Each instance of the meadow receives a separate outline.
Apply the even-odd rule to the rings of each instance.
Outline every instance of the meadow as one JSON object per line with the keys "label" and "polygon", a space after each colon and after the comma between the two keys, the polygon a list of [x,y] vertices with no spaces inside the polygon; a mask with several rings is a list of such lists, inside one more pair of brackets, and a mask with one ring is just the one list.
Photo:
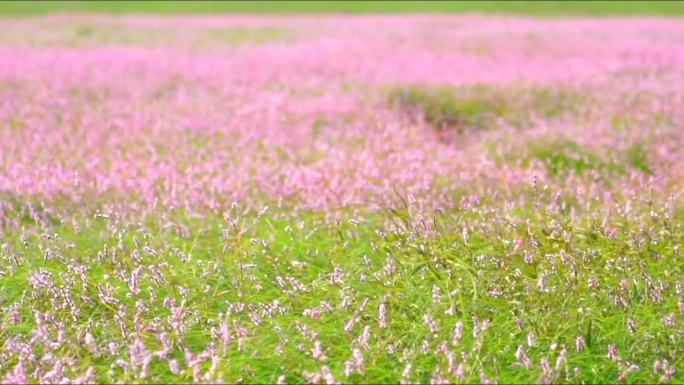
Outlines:
{"label": "meadow", "polygon": [[126,3],[108,13],[77,3],[46,3],[28,10],[23,3],[0,4],[0,125],[0,381],[10,383],[684,383],[684,195],[684,23],[674,15],[679,4],[654,3],[653,11],[627,17],[643,3],[599,3],[573,6],[607,10],[600,17],[544,17],[516,14],[429,13],[424,7],[416,14],[258,14],[253,14],[178,15],[163,11],[166,3]]}

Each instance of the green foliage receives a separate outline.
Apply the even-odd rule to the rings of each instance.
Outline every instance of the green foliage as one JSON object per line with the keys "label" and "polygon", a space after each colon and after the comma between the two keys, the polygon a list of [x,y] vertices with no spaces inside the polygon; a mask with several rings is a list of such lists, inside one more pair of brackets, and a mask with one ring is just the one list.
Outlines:
{"label": "green foliage", "polygon": [[388,103],[414,118],[419,114],[423,115],[427,123],[439,131],[454,129],[461,131],[465,129],[486,129],[495,126],[499,120],[513,126],[522,127],[529,123],[532,114],[545,118],[555,118],[567,113],[573,113],[580,100],[579,96],[565,90],[555,90],[531,87],[520,87],[502,88],[485,85],[478,85],[473,87],[426,87],[414,86],[394,88],[388,92]]}
{"label": "green foliage", "polygon": [[[131,341],[120,330],[115,318],[118,313],[131,332],[138,322],[147,327],[158,316],[164,329],[172,312],[163,304],[167,297],[186,304],[189,318],[185,333],[168,332],[175,346],[169,356],[183,362],[183,348],[198,354],[213,341],[212,330],[231,304],[245,304],[258,309],[277,300],[288,312],[271,316],[262,315],[263,323],[253,325],[249,311],[235,313],[230,317],[250,331],[242,351],[234,344],[220,354],[219,373],[225,382],[272,383],[282,374],[291,382],[303,382],[302,373],[327,365],[338,380],[355,383],[398,383],[404,364],[400,359],[405,349],[414,368],[411,381],[429,382],[436,368],[449,366],[445,357],[435,352],[442,341],[451,341],[456,321],[465,323],[465,335],[459,343],[447,345],[458,355],[467,353],[465,383],[479,382],[481,370],[497,382],[535,383],[544,375],[538,364],[526,369],[515,358],[516,347],[522,346],[534,364],[546,357],[553,365],[563,347],[568,351],[567,364],[554,371],[554,382],[614,383],[623,369],[606,356],[607,346],[615,343],[621,356],[643,369],[628,375],[628,382],[650,382],[658,379],[649,369],[656,359],[669,358],[674,365],[683,352],[682,336],[663,327],[663,317],[678,310],[674,289],[662,292],[662,300],[652,300],[653,284],[673,286],[684,268],[677,252],[682,236],[681,223],[672,222],[668,213],[658,208],[658,216],[636,203],[629,217],[615,216],[602,228],[603,212],[587,206],[575,219],[544,209],[551,201],[551,191],[531,195],[523,191],[521,195],[529,203],[505,215],[505,221],[493,220],[493,213],[502,213],[499,201],[484,200],[482,208],[449,210],[431,219],[427,228],[413,213],[410,203],[388,215],[373,214],[360,221],[345,213],[335,221],[315,213],[257,215],[253,212],[241,216],[236,227],[218,216],[194,217],[183,211],[135,222],[103,217],[82,218],[78,229],[69,224],[35,223],[25,247],[17,237],[5,238],[18,262],[5,265],[0,295],[5,304],[19,304],[22,322],[15,326],[8,316],[0,317],[0,344],[12,336],[28,338],[34,325],[32,309],[53,312],[58,321],[66,322],[69,339],[91,330],[97,341]],[[55,309],[45,298],[46,293],[28,284],[29,276],[40,268],[52,272],[57,288],[68,287],[82,314],[75,322],[68,310]],[[126,378],[121,369],[109,370],[116,357],[89,353],[83,345],[73,344],[51,352],[55,356],[77,356],[82,364],[94,365],[100,382],[119,382]],[[368,349],[364,349],[366,373],[343,377],[344,361],[351,358],[351,350],[366,325],[371,331]],[[174,377],[163,360],[153,360],[147,382],[192,382],[192,372],[188,369]],[[81,296],[97,300],[99,286],[110,284],[116,297],[130,312],[114,306],[87,306]],[[312,341],[297,330],[296,323],[304,324],[316,332],[328,358],[322,362],[311,358]],[[658,242],[633,242],[643,232],[637,224],[645,218],[659,235]],[[130,294],[128,278],[136,266],[145,266],[139,294]],[[68,285],[70,266],[87,266],[84,285]],[[323,300],[335,308],[316,322],[304,314],[304,310],[319,307]],[[350,334],[342,331],[366,298],[369,304]],[[383,302],[389,310],[388,328],[378,327],[378,308]],[[161,350],[161,345],[153,334],[142,333],[146,349]],[[306,291],[278,285],[278,277],[297,280]],[[473,319],[490,322],[488,329],[474,334]],[[345,273],[342,281],[333,284],[331,276],[336,267]],[[577,352],[574,344],[580,335],[586,342],[586,350]],[[427,313],[440,327],[432,332],[424,320]],[[136,301],[143,301],[150,310],[136,315]],[[609,227],[619,228],[620,237],[612,239],[605,230]],[[528,347],[526,341],[529,332],[537,336],[536,345]],[[639,328],[633,333],[625,326],[631,318]],[[351,307],[341,307],[342,296],[349,295]],[[48,248],[55,254],[45,262],[42,251]],[[153,271],[158,271],[164,281],[155,282]],[[421,353],[424,341],[428,341],[428,354]],[[673,381],[683,380],[678,371]],[[186,298],[179,288],[189,289]]]}
{"label": "green foliage", "polygon": [[684,14],[684,4],[676,1],[530,1],[435,1],[426,1],[195,1],[189,2],[173,1],[0,1],[0,14],[11,15],[37,15],[49,13],[80,12],[114,13],[193,14],[250,13],[256,14],[273,13],[281,14],[302,13],[352,13],[357,14],[380,13],[470,13],[475,12],[532,15],[537,16],[578,16],[645,15],[678,16]]}
{"label": "green foliage", "polygon": [[389,104],[398,106],[400,110],[405,111],[414,116],[419,113],[424,114],[425,121],[439,131],[455,127],[462,128],[468,126],[484,126],[490,124],[493,119],[508,113],[510,108],[500,96],[487,93],[485,88],[478,88],[471,92],[465,89],[454,89],[446,87],[431,88],[407,87],[391,91],[389,95]]}
{"label": "green foliage", "polygon": [[532,145],[530,149],[530,154],[532,159],[540,160],[545,163],[549,172],[555,176],[572,172],[578,175],[582,175],[585,171],[598,169],[606,166],[598,157],[587,149],[570,140],[556,140],[554,141],[537,143]]}
{"label": "green foliage", "polygon": [[185,45],[192,47],[200,47],[208,45],[224,45],[237,46],[245,44],[261,44],[290,41],[294,38],[293,32],[284,28],[268,27],[228,27],[224,28],[192,27],[181,29],[166,27],[127,26],[115,24],[104,25],[85,24],[74,26],[56,26],[52,28],[49,34],[40,35],[30,41],[26,40],[24,34],[8,31],[0,34],[0,43],[12,45],[27,45],[41,47],[66,46],[71,47],[95,47],[105,45],[141,45],[145,46],[170,44]]}
{"label": "green foliage", "polygon": [[653,172],[649,165],[649,161],[647,153],[644,148],[643,144],[635,144],[628,149],[626,153],[627,161],[630,167],[634,168],[648,175],[653,174]]}
{"label": "green foliage", "polygon": [[[653,171],[649,163],[647,152],[643,144],[639,143],[630,146],[626,151],[615,153],[611,148],[599,153],[568,138],[558,137],[546,137],[533,140],[525,141],[504,154],[492,155],[498,164],[511,163],[526,168],[531,167],[533,162],[542,162],[551,176],[564,178],[571,174],[579,176],[585,175],[589,172],[595,172],[607,182],[612,177],[626,175],[630,168],[648,175],[652,175]],[[490,143],[488,151],[495,153],[494,145]],[[614,154],[612,158],[607,155]]]}

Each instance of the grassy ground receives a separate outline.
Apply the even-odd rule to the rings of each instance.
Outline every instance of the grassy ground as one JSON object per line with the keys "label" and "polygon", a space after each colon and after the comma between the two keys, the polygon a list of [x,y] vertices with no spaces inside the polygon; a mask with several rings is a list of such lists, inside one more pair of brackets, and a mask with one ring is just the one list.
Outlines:
{"label": "grassy ground", "polygon": [[0,5],[0,15],[36,15],[54,13],[88,12],[129,14],[134,13],[165,14],[201,14],[246,13],[263,14],[268,13],[285,14],[308,13],[350,13],[359,14],[382,13],[464,13],[471,12],[517,14],[541,16],[585,15],[597,16],[632,15],[680,16],[684,14],[684,2],[672,1],[194,1],[190,2],[172,1],[2,1]]}
{"label": "grassy ground", "polygon": [[[445,212],[433,218],[428,230],[408,205],[393,210],[394,225],[383,225],[378,214],[361,218],[347,213],[335,221],[321,215],[233,210],[222,217],[193,218],[180,212],[138,223],[110,217],[85,218],[76,226],[59,222],[59,218],[24,217],[25,235],[9,234],[2,254],[8,263],[0,290],[3,301],[14,304],[2,319],[0,338],[29,338],[38,326],[33,319],[34,312],[52,312],[70,339],[94,336],[94,344],[77,349],[65,344],[51,353],[77,358],[81,370],[91,365],[103,382],[132,381],[140,376],[151,382],[197,382],[205,373],[210,381],[273,383],[282,375],[287,382],[302,383],[326,364],[339,380],[347,365],[353,369],[344,382],[396,383],[400,380],[425,383],[436,377],[436,367],[450,368],[443,378],[473,383],[489,378],[505,383],[567,382],[574,383],[651,382],[666,371],[650,371],[654,356],[673,357],[670,368],[682,367],[682,337],[667,325],[679,307],[674,283],[681,274],[678,246],[682,242],[681,215],[672,211],[648,212],[648,205],[635,205],[628,217],[616,216],[609,224],[619,229],[619,239],[597,229],[601,213],[581,210],[582,221],[570,224],[564,212],[555,212],[552,193],[521,191],[531,205],[508,215],[505,221],[493,220],[493,213],[502,211],[497,202],[486,200],[481,205]],[[131,347],[131,368],[98,348],[106,341],[124,341],[131,334],[141,335],[144,350],[164,352],[164,337],[175,347],[148,363],[137,363]],[[187,352],[199,355],[225,323],[237,334],[215,346],[222,352],[214,369],[207,361],[174,375],[167,361],[188,361]],[[643,239],[639,221],[648,221],[650,230],[661,234],[657,242]],[[70,293],[65,303],[46,301],[52,291]],[[46,327],[48,338],[57,338],[60,328]],[[615,346],[617,357],[608,356],[609,346]],[[99,298],[102,302],[94,307],[88,303]],[[681,372],[669,380],[682,381]],[[362,365],[352,357],[360,353]]]}
{"label": "grassy ground", "polygon": [[[682,125],[682,24],[671,20],[548,21],[463,17],[464,29],[419,18],[337,18],[337,31],[324,17],[300,31],[299,20],[245,19],[275,23],[252,27],[202,20],[151,18],[115,19],[86,16],[48,19],[3,18],[0,38],[0,194],[0,383],[680,383],[684,382],[684,261],[681,254],[684,232]],[[12,3],[0,3],[6,15],[83,11],[133,13],[250,12],[499,11],[542,15],[680,12],[682,3],[408,3],[174,3]],[[488,79],[477,85],[449,84],[451,66],[472,63],[456,69],[457,80]],[[416,84],[415,76],[434,72],[441,85]],[[388,73],[392,84],[374,83],[377,72]],[[524,82],[545,75],[547,83]],[[609,66],[611,73],[586,71]],[[570,73],[574,84],[560,82]],[[522,77],[510,78],[510,67]]]}

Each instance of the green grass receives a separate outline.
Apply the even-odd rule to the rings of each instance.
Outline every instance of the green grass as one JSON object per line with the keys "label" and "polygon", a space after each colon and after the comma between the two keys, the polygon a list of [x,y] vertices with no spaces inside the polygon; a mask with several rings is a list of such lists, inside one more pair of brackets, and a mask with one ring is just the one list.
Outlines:
{"label": "green grass", "polygon": [[[683,240],[682,222],[666,210],[635,202],[629,217],[615,215],[604,225],[600,206],[577,206],[565,197],[560,200],[580,212],[574,221],[563,212],[546,209],[552,201],[552,191],[521,191],[528,204],[518,206],[500,222],[501,202],[485,198],[480,207],[448,210],[430,220],[428,229],[413,213],[411,206],[394,208],[394,214],[369,214],[358,224],[348,212],[337,221],[326,220],[324,214],[276,212],[264,215],[234,209],[227,217],[238,218],[234,227],[230,220],[210,215],[199,219],[180,212],[140,221],[106,218],[83,217],[78,228],[65,223],[24,220],[25,245],[15,231],[5,239],[16,259],[6,255],[0,294],[4,304],[18,307],[23,321],[15,325],[8,314],[0,317],[0,346],[11,337],[29,338],[34,327],[33,311],[48,312],[65,325],[70,343],[54,349],[51,355],[77,357],[80,365],[93,365],[100,382],[134,381],[132,374],[109,366],[119,358],[126,359],[135,328],[153,326],[167,332],[174,345],[168,357],[183,361],[184,348],[197,355],[214,341],[212,331],[227,317],[245,327],[249,334],[241,350],[236,339],[224,353],[219,343],[219,368],[212,381],[272,383],[283,374],[289,382],[304,382],[303,371],[314,372],[326,364],[339,381],[358,383],[397,383],[406,362],[415,368],[408,380],[428,383],[437,367],[448,368],[447,358],[436,350],[443,341],[460,358],[467,354],[465,383],[479,382],[481,372],[501,383],[537,383],[544,374],[537,364],[545,357],[553,366],[562,348],[568,351],[567,363],[546,376],[556,382],[615,383],[624,367],[606,357],[607,345],[616,344],[619,354],[642,369],[627,376],[628,383],[653,382],[659,378],[650,369],[655,359],[666,358],[676,367],[682,366],[682,335],[663,326],[663,317],[679,311],[674,287],[684,268],[676,250]],[[54,287],[68,291],[81,312],[77,320],[52,289],[30,286],[28,278],[40,270],[51,274]],[[192,371],[183,365],[180,376],[173,376],[163,359],[153,359],[146,382],[193,382]],[[341,375],[365,326],[371,331],[368,347],[362,349],[366,362],[365,374]],[[100,343],[121,342],[125,344],[117,355],[93,353],[77,341],[89,329]],[[318,362],[310,356],[314,341],[297,324],[316,332],[328,358]],[[171,310],[163,302],[172,298],[186,310],[181,330],[174,329]],[[641,234],[644,219],[658,235],[658,242],[634,242]],[[139,332],[147,350],[159,350],[163,346],[153,333]],[[333,307],[317,321],[303,314],[306,309],[320,308],[323,300]],[[108,287],[120,305],[107,305],[98,300],[98,287]],[[515,352],[520,345],[535,365],[528,369],[516,363]],[[138,294],[131,291],[128,279],[137,267],[142,268]],[[454,326],[459,320],[465,324],[465,334],[459,343],[451,344]],[[388,327],[380,328],[378,308],[384,302],[389,310]],[[489,329],[475,336],[473,318],[491,323]],[[277,303],[284,312],[268,315],[259,310]],[[580,353],[574,348],[577,336],[584,336],[587,348]],[[344,333],[345,324],[356,315],[360,317],[350,333]],[[424,320],[427,314],[440,326],[433,333]],[[620,238],[607,236],[607,227],[619,228]],[[629,333],[627,319],[634,319],[638,332]],[[527,347],[528,333],[537,335],[537,344]],[[337,283],[330,280],[336,268],[344,274]],[[84,296],[96,301],[96,307],[85,303]],[[120,329],[117,317],[126,325],[127,334]],[[147,311],[137,310],[137,302],[146,305]],[[45,250],[50,248],[52,257],[45,261]],[[228,309],[243,303],[246,310]],[[653,292],[660,292],[661,300],[653,300]],[[255,310],[262,322],[252,321]],[[682,381],[681,370],[672,381]],[[367,309],[358,311],[367,298]],[[85,273],[75,273],[80,265]],[[211,363],[201,365],[205,372]],[[347,296],[350,306],[342,305]]]}
{"label": "green grass", "polygon": [[680,16],[684,14],[684,2],[668,1],[194,1],[190,2],[172,1],[2,1],[0,5],[0,15],[39,15],[53,13],[62,13],[85,12],[127,14],[138,13],[161,14],[207,14],[240,13],[260,14],[333,13],[372,14],[379,13],[470,13],[474,12],[512,14],[540,16],[594,16],[639,15]]}
{"label": "green grass", "polygon": [[512,126],[523,128],[529,125],[532,115],[548,119],[560,118],[574,112],[586,98],[565,90],[555,90],[522,86],[505,88],[486,85],[478,85],[470,87],[458,87],[410,86],[391,89],[388,93],[388,104],[404,113],[410,118],[415,119],[418,115],[422,115],[426,123],[438,131],[455,131],[459,132],[490,129],[502,122]]}
{"label": "green grass", "polygon": [[0,34],[0,44],[39,47],[92,47],[112,45],[149,46],[165,45],[170,46],[199,48],[220,45],[238,46],[242,44],[260,44],[293,41],[296,35],[290,30],[283,28],[264,27],[260,28],[235,27],[229,28],[186,28],[180,31],[176,28],[166,27],[148,28],[150,27],[113,25],[79,24],[75,25],[54,26],[48,33],[40,34],[35,38],[28,40],[22,31],[6,31]]}
{"label": "green grass", "polygon": [[523,168],[530,168],[535,163],[543,165],[549,176],[563,180],[570,175],[581,177],[591,173],[590,178],[599,178],[608,184],[613,178],[626,176],[629,171],[634,171],[647,175],[653,175],[653,171],[645,145],[641,143],[636,143],[621,151],[613,149],[596,150],[579,144],[568,137],[556,136],[548,136],[535,139],[526,140],[501,155],[493,152],[494,143],[488,144],[489,150],[498,165],[513,164]]}

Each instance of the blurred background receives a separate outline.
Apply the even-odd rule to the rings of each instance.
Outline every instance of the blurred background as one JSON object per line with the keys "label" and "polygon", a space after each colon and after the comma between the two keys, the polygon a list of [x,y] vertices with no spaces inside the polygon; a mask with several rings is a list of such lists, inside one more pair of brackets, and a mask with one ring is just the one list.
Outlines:
{"label": "blurred background", "polygon": [[8,16],[35,15],[54,13],[107,13],[192,14],[248,13],[253,14],[276,13],[282,14],[295,13],[352,13],[356,14],[373,13],[499,13],[544,16],[615,16],[634,15],[679,16],[684,15],[684,2],[678,1],[1,1],[0,6],[0,15]]}

